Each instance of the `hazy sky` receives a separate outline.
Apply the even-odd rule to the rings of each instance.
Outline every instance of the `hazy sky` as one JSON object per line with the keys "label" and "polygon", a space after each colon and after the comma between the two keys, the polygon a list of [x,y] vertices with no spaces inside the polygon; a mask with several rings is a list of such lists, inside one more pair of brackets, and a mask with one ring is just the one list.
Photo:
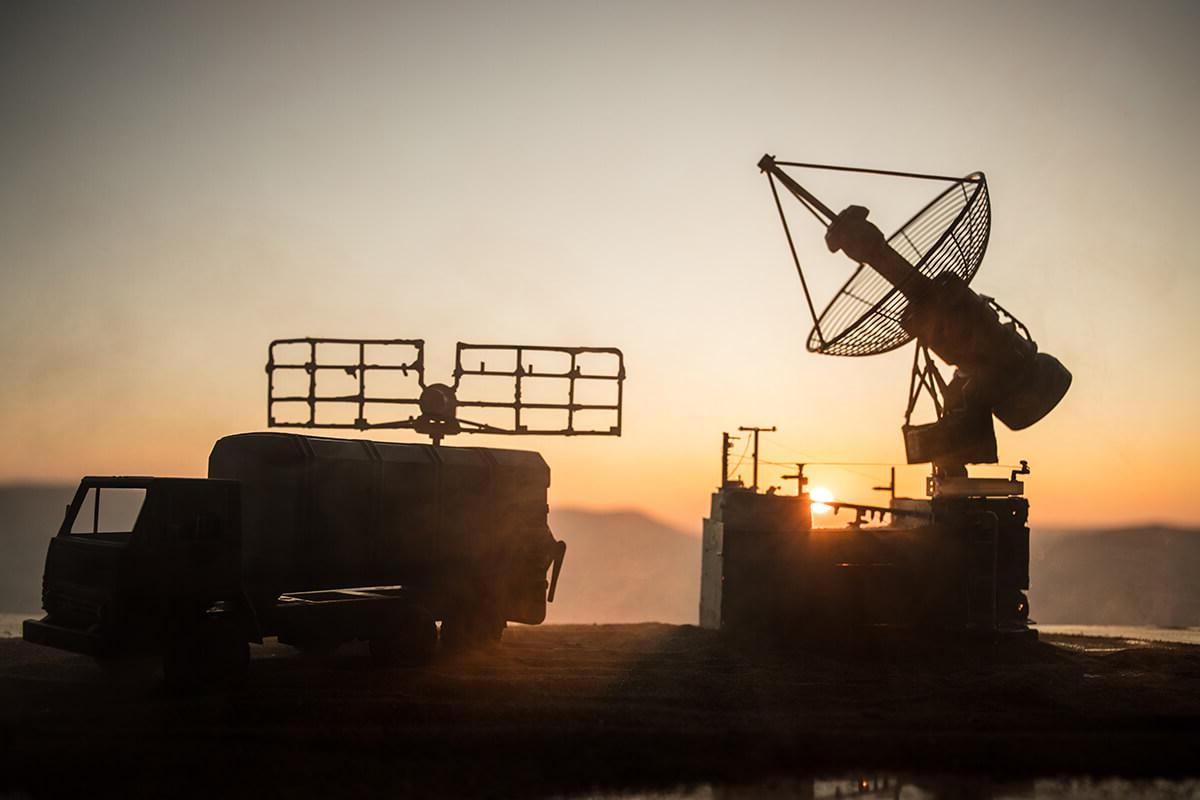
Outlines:
{"label": "hazy sky", "polygon": [[[780,426],[763,444],[770,460],[898,462],[910,349],[870,359],[837,359],[804,352],[809,320],[765,180],[754,167],[760,155],[952,174],[986,171],[994,200],[991,246],[974,286],[1010,307],[1076,376],[1064,404],[1031,431],[998,431],[1002,463],[1029,459],[1034,525],[1195,519],[1200,282],[1193,232],[1199,218],[1200,4],[1188,3],[503,3],[197,3],[11,3],[0,6],[0,440],[0,480],[73,480],[83,473],[202,474],[214,439],[265,425],[265,355],[269,339],[305,335],[426,338],[431,380],[448,376],[455,341],[621,346],[627,357],[626,436],[619,439],[460,439],[460,444],[539,448],[552,464],[554,504],[638,508],[697,530],[719,472],[720,432],[744,424]],[[814,175],[807,185],[831,205],[866,204],[885,230],[902,222],[936,187],[891,179]],[[825,252],[818,229],[795,216],[802,255],[821,305],[849,273],[849,261]],[[885,469],[813,468],[814,483],[863,501]],[[901,489],[921,493],[922,469],[903,469]]]}

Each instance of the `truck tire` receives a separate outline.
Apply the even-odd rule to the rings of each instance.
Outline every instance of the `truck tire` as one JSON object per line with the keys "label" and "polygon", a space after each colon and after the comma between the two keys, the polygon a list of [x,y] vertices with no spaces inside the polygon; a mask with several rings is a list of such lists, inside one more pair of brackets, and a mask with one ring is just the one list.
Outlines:
{"label": "truck tire", "polygon": [[507,622],[496,613],[477,609],[447,617],[442,623],[441,634],[442,644],[447,650],[462,651],[500,642]]}
{"label": "truck tire", "polygon": [[204,614],[196,617],[175,620],[168,628],[163,654],[163,675],[168,691],[177,694],[189,694],[213,690],[234,688],[244,680],[248,668],[249,646],[241,627],[230,614]]}
{"label": "truck tire", "polygon": [[372,659],[378,666],[418,666],[428,663],[435,654],[438,636],[436,621],[425,611],[417,611],[399,620],[387,630],[380,633],[369,640],[369,651]]}

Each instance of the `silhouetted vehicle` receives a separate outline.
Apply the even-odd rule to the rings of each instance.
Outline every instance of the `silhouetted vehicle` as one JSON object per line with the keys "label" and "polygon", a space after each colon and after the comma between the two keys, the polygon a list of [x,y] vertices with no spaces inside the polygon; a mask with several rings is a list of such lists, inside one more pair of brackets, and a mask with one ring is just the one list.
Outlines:
{"label": "silhouetted vehicle", "polygon": [[[272,635],[303,650],[326,651],[346,640],[367,640],[373,658],[386,663],[422,663],[434,654],[440,619],[442,646],[467,646],[499,639],[507,622],[542,623],[563,562],[565,543],[555,540],[547,524],[549,468],[539,454],[525,451],[344,440],[279,433],[248,433],[221,438],[210,453],[208,479],[140,477],[84,477],[48,550],[43,587],[44,620],[25,622],[25,640],[98,656],[158,651],[169,686],[187,689],[235,681],[247,668],[248,644]],[[127,523],[105,524],[124,510]]]}

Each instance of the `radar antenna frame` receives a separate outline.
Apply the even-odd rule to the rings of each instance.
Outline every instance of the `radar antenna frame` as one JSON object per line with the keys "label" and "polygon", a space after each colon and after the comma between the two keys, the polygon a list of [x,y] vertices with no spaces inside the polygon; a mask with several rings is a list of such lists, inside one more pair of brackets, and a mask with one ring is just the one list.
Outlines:
{"label": "radar antenna frame", "polygon": [[[268,347],[267,420],[269,427],[367,430],[384,429],[410,429],[430,436],[437,445],[444,436],[465,433],[512,435],[620,436],[622,428],[623,384],[626,375],[622,350],[608,347],[575,347],[457,343],[452,384],[426,383],[423,339],[364,339],[306,337],[273,340]],[[512,378],[512,400],[460,399],[458,395],[464,377]],[[417,391],[378,393],[369,386],[368,375],[397,371],[406,377],[414,375]],[[459,418],[459,408],[490,409],[512,409],[512,421],[508,425]],[[357,379],[357,391],[328,394],[321,391],[319,376],[340,372]],[[548,380],[561,389],[560,400],[527,400],[528,380]],[[615,384],[615,399],[611,402],[583,402],[580,398],[580,387],[608,383]],[[307,374],[307,389],[302,393],[281,393],[276,374],[298,371]],[[351,360],[322,361],[321,345],[356,347],[357,357]],[[557,354],[568,359],[566,369],[536,369],[530,358],[535,354]],[[371,418],[369,406],[395,406],[412,411],[407,418],[379,420]],[[529,412],[565,412],[565,425],[558,427],[536,424],[525,415]],[[480,353],[512,358],[512,369],[489,367],[481,356],[478,368],[469,365]],[[413,356],[387,362],[369,357],[389,348],[410,348]],[[353,422],[322,419],[322,413],[349,407],[355,411]],[[307,408],[306,418],[282,419],[276,411],[301,404]],[[610,425],[580,425],[580,413],[599,412]],[[306,346],[303,360],[285,359],[277,348]]]}

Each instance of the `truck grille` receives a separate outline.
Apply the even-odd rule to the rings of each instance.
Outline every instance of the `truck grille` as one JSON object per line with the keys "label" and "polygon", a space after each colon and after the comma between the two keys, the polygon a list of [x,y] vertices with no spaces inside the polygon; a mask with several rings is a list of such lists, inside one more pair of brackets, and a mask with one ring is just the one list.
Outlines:
{"label": "truck grille", "polygon": [[43,591],[43,607],[50,616],[57,621],[79,626],[89,626],[101,621],[104,603],[100,598],[81,596],[81,593],[58,587],[52,588],[46,587]]}

